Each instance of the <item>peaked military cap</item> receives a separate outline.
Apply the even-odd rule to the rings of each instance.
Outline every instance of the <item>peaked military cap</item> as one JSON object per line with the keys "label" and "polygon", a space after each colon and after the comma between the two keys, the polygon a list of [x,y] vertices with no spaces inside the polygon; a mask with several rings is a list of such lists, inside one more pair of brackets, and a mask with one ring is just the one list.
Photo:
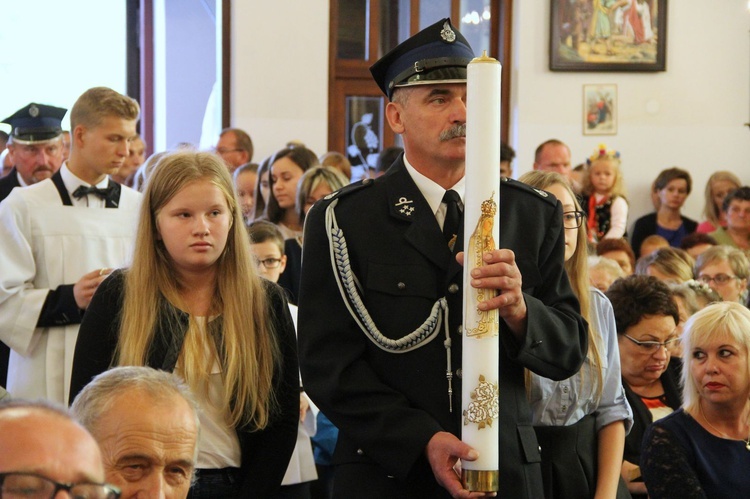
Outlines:
{"label": "peaked military cap", "polygon": [[9,117],[1,121],[12,126],[12,130],[10,135],[13,142],[25,144],[29,144],[48,141],[60,136],[62,132],[61,122],[67,111],[67,109],[46,105],[34,103],[30,103]]}
{"label": "peaked military cap", "polygon": [[466,83],[467,64],[474,58],[474,54],[468,42],[452,25],[449,18],[445,18],[419,32],[400,44],[379,60],[370,68],[370,72],[383,93],[390,99],[395,88],[416,85],[447,83]]}

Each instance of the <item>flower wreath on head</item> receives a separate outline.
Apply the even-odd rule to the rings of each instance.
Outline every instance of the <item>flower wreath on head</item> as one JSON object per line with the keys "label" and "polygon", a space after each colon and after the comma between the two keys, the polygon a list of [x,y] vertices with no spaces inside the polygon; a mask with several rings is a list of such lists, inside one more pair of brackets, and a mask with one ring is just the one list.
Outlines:
{"label": "flower wreath on head", "polygon": [[606,144],[600,143],[597,149],[586,161],[588,167],[595,161],[601,159],[606,159],[617,160],[619,163],[620,156],[620,152],[612,149],[608,150]]}

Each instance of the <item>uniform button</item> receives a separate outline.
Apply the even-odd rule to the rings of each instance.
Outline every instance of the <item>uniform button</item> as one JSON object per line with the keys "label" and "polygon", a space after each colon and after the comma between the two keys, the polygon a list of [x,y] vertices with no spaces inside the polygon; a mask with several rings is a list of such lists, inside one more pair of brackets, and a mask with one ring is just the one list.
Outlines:
{"label": "uniform button", "polygon": [[456,334],[460,336],[463,332],[463,327],[462,325],[458,325],[456,329]]}
{"label": "uniform button", "polygon": [[454,283],[448,287],[448,289],[449,293],[454,294],[455,294],[459,291],[459,287],[458,284]]}
{"label": "uniform button", "polygon": [[538,446],[538,452],[541,453],[542,451],[542,450],[541,446]]}
{"label": "uniform button", "polygon": [[460,368],[456,370],[456,374],[457,378],[461,379],[462,377],[462,369]]}
{"label": "uniform button", "polygon": [[367,185],[372,182],[372,179],[368,178],[366,179],[364,179],[362,183],[363,185]]}
{"label": "uniform button", "polygon": [[565,387],[563,387],[563,391],[564,393],[568,393],[569,390],[567,386]]}
{"label": "uniform button", "polygon": [[567,406],[565,405],[564,404],[561,408],[564,413],[567,409]]}
{"label": "uniform button", "polygon": [[399,290],[404,290],[406,288],[406,284],[403,282],[398,282],[397,286]]}
{"label": "uniform button", "polygon": [[359,455],[364,455],[364,453],[362,449],[357,449],[356,453]]}

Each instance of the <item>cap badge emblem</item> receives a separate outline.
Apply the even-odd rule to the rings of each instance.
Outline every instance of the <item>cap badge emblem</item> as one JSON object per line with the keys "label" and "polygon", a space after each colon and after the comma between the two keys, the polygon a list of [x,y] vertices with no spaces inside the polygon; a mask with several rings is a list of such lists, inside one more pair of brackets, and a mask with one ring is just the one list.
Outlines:
{"label": "cap badge emblem", "polygon": [[443,40],[448,43],[453,43],[456,39],[455,32],[451,28],[450,24],[446,21],[443,26],[442,31],[441,29],[440,35]]}
{"label": "cap badge emblem", "polygon": [[29,107],[29,115],[32,117],[37,117],[39,114],[39,108],[35,105],[33,105]]}

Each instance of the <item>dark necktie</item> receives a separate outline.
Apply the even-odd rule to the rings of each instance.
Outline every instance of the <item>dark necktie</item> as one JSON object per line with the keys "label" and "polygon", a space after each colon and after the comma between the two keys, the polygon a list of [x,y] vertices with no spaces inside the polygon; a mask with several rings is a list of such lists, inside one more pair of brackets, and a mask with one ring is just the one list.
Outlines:
{"label": "dark necktie", "polygon": [[114,189],[111,187],[103,188],[79,186],[73,193],[73,195],[77,200],[89,194],[93,194],[106,201],[110,199],[113,194]]}
{"label": "dark necktie", "polygon": [[460,224],[461,212],[459,205],[460,201],[460,197],[456,191],[452,190],[447,190],[443,197],[442,202],[446,204],[446,214],[443,226],[443,233],[450,250],[452,251],[457,238]]}

